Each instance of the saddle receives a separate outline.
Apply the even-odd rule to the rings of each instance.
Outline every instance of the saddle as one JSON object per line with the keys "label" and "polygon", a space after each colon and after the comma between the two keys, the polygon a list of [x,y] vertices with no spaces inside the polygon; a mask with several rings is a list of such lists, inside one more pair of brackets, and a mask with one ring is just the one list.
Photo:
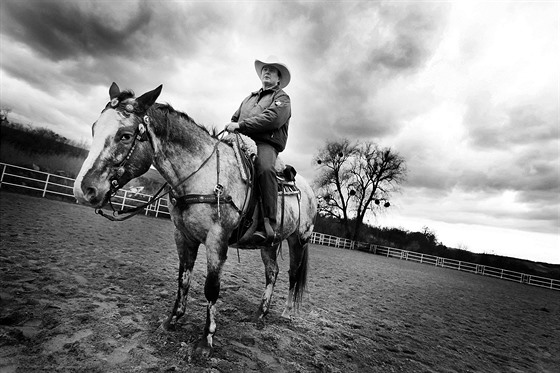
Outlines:
{"label": "saddle", "polygon": [[[248,200],[242,208],[242,216],[239,224],[230,237],[229,245],[238,244],[250,243],[252,235],[262,217],[261,208],[258,208],[260,204],[260,196],[258,192],[258,188],[255,188],[255,177],[256,173],[255,166],[256,154],[249,149],[245,148],[239,142],[233,144],[238,162],[242,171],[244,181],[248,184]],[[280,226],[283,226],[284,215],[285,197],[291,195],[301,196],[301,192],[296,185],[295,181],[295,177],[297,173],[294,167],[290,165],[285,165],[279,157],[276,164],[276,175],[278,183],[278,195],[281,200],[281,213]]]}

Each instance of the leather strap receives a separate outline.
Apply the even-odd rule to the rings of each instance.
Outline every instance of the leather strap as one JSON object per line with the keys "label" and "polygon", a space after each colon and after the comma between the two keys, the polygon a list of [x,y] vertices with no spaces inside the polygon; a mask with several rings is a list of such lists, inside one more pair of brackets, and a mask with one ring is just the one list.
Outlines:
{"label": "leather strap", "polygon": [[235,204],[232,199],[231,195],[222,196],[218,196],[214,194],[189,194],[179,197],[174,197],[176,201],[177,206],[181,209],[185,209],[189,205],[194,204],[205,203],[212,204],[225,203],[230,204],[239,214],[241,211]]}

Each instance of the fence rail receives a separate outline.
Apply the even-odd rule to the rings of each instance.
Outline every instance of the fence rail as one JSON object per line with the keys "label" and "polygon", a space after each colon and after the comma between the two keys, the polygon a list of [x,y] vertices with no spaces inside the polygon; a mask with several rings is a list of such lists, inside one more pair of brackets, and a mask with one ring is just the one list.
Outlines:
{"label": "fence rail", "polygon": [[314,232],[311,237],[310,243],[335,247],[345,249],[366,251],[377,255],[425,264],[445,268],[512,281],[554,290],[560,290],[560,280],[542,277],[479,264],[467,262],[404,250],[394,248],[385,246],[361,242],[357,242],[321,233]]}
{"label": "fence rail", "polygon": [[[56,196],[62,199],[71,201],[75,201],[73,190],[74,179],[59,175],[44,172],[37,170],[1,163],[0,164],[1,171],[0,180],[0,188],[17,191],[22,189],[27,191],[27,193],[46,197],[47,195]],[[147,194],[138,193],[131,190],[121,189],[113,196],[111,200],[116,209],[121,209],[127,207],[136,207],[149,201],[152,196]],[[170,217],[168,199],[163,198],[145,208],[145,215],[160,217]]]}
{"label": "fence rail", "polygon": [[[345,249],[366,251],[378,255],[456,270],[487,276],[560,291],[560,280],[531,275],[499,268],[403,250],[390,247],[354,241],[321,233],[314,232],[311,237],[311,243]],[[52,195],[74,201],[73,190],[74,179],[27,168],[0,163],[1,172],[0,179],[0,188],[17,190],[22,188],[29,193],[43,196]],[[111,199],[116,208],[136,207],[148,201],[153,196],[136,192],[122,189]],[[145,209],[145,215],[168,218],[170,217],[168,199],[162,199]]]}

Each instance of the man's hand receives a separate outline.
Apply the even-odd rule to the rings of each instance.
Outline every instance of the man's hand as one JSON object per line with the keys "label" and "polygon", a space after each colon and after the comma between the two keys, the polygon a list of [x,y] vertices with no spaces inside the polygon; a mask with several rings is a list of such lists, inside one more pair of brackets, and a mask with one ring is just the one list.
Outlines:
{"label": "man's hand", "polygon": [[234,132],[238,130],[239,128],[239,124],[236,122],[230,122],[230,123],[226,125],[225,129],[229,132]]}

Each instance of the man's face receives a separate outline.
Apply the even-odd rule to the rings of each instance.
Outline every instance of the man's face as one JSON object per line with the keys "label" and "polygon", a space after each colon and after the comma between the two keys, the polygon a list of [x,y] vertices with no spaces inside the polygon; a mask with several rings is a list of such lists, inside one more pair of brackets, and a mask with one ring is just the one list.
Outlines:
{"label": "man's face", "polygon": [[263,86],[267,86],[268,87],[277,85],[280,79],[280,75],[278,70],[275,67],[271,66],[265,66],[262,68],[261,75],[261,80],[263,84]]}

